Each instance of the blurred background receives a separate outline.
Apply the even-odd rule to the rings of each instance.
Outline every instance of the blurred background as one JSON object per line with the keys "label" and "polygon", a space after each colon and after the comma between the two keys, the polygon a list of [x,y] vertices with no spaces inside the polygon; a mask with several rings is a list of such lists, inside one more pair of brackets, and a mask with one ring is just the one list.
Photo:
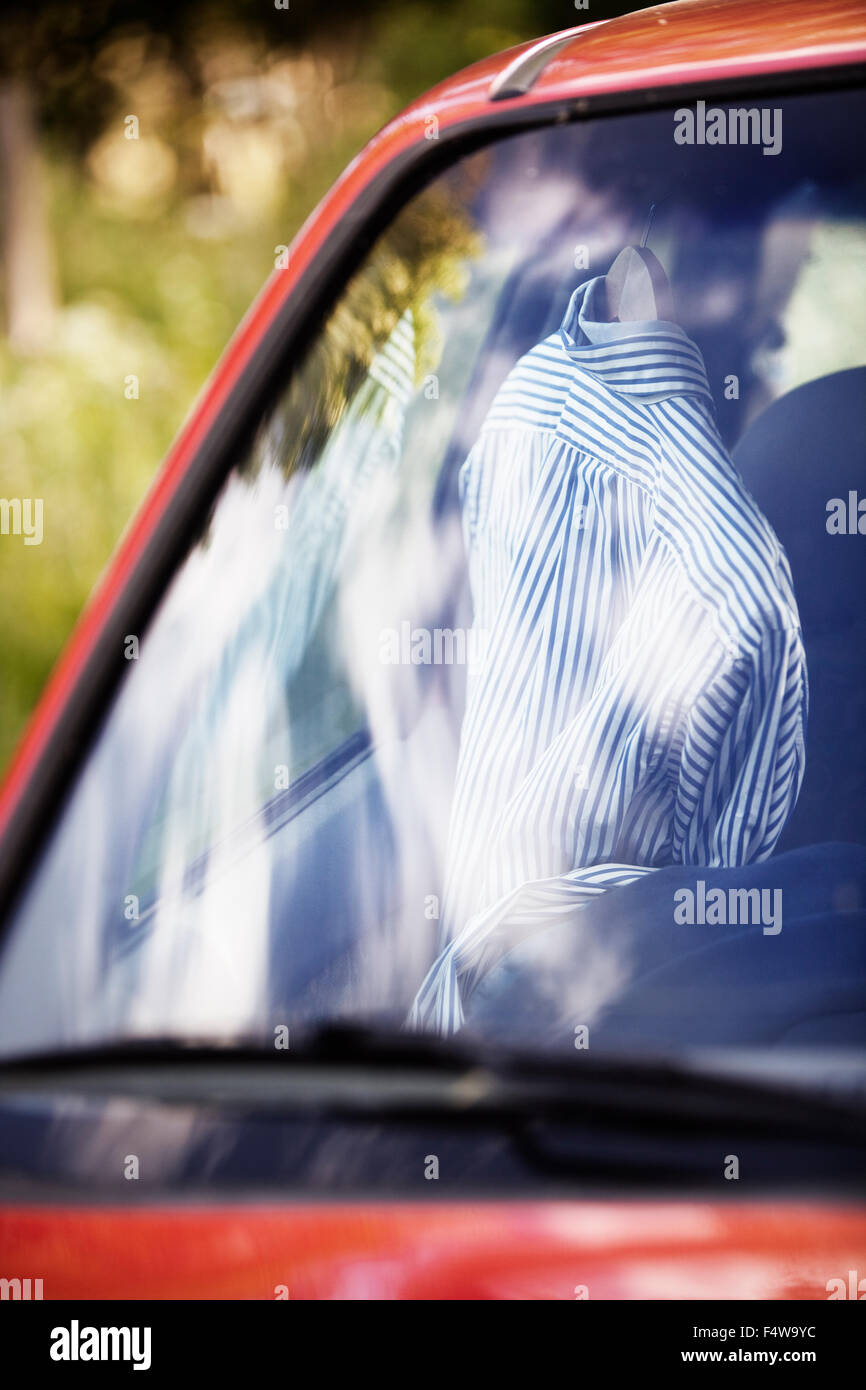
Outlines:
{"label": "blurred background", "polygon": [[40,546],[6,535],[0,543],[0,768],[7,762],[53,662],[113,547],[232,331],[274,265],[275,246],[287,243],[348,161],[380,126],[433,83],[481,57],[538,35],[640,8],[640,3],[593,1],[579,9],[572,0],[326,0],[64,0],[26,5],[6,2],[0,15],[0,250],[0,497],[44,499],[44,538]]}

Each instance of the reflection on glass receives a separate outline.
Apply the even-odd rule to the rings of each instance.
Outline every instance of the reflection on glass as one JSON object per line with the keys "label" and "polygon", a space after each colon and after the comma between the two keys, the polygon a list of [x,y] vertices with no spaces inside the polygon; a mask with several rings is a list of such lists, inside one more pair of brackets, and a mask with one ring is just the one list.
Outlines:
{"label": "reflection on glass", "polygon": [[[600,1047],[748,1046],[768,1030],[779,1041],[828,1041],[793,1021],[835,1016],[835,1043],[862,1042],[816,942],[833,944],[835,979],[862,980],[865,967],[849,929],[864,909],[863,621],[854,595],[864,576],[856,536],[830,537],[825,503],[863,486],[861,325],[866,194],[853,144],[863,99],[840,93],[786,102],[783,151],[674,146],[669,111],[527,132],[466,158],[409,203],[380,237],[266,416],[152,621],[13,923],[0,964],[0,1045],[5,1053],[121,1036],[271,1037],[275,1026],[358,1016],[568,1047],[583,1027]],[[614,324],[590,298],[621,248],[638,240],[655,203],[651,247],[671,280],[677,323]],[[730,922],[728,904],[757,905],[754,921]],[[687,894],[705,920],[675,920]],[[782,893],[784,925],[773,931],[775,894]]]}

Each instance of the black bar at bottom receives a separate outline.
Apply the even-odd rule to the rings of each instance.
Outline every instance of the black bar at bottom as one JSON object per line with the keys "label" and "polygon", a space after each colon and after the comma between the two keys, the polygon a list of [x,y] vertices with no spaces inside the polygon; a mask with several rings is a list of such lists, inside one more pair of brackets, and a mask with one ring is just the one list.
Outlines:
{"label": "black bar at bottom", "polygon": [[[185,1371],[228,1376],[281,1368],[289,1378],[295,1376],[302,1347],[307,1378],[311,1361],[333,1370],[334,1341],[298,1343],[297,1337],[342,1322],[343,1311],[326,1311],[301,1302],[4,1302],[0,1311],[3,1363],[56,1377],[138,1374],[157,1378]],[[714,1364],[730,1370],[759,1364],[771,1370],[792,1365],[809,1366],[823,1378],[858,1364],[863,1335],[862,1312],[840,1302],[597,1302],[577,1300],[568,1313],[559,1315],[546,1327],[581,1339],[570,1344],[574,1370],[601,1362],[607,1371],[666,1372],[675,1367],[688,1369]],[[371,1338],[368,1323],[359,1341],[343,1341],[348,1357],[363,1356],[365,1381],[387,1363],[393,1375],[401,1356],[388,1353],[381,1332]],[[455,1349],[439,1323],[436,1338],[425,1339],[424,1378],[429,1381],[437,1345],[452,1358]],[[531,1340],[524,1344],[524,1355],[537,1360],[538,1372],[549,1360],[551,1345]],[[513,1312],[503,1330],[503,1348],[513,1344]],[[473,1336],[489,1338],[489,1328],[476,1327]],[[419,1371],[413,1357],[405,1366],[406,1374]]]}

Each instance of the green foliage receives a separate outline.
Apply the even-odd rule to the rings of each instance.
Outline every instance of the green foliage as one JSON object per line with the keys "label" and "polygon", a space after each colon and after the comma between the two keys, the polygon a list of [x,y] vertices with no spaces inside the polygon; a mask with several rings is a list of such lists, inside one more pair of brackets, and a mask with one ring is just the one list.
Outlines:
{"label": "green foliage", "polygon": [[[29,87],[40,126],[50,234],[57,266],[58,310],[50,338],[38,351],[16,351],[0,338],[0,496],[44,499],[43,544],[26,548],[20,536],[0,536],[0,767],[6,761],[75,618],[221,350],[274,264],[276,246],[285,244],[364,142],[407,102],[464,65],[533,36],[630,8],[628,1],[595,0],[591,15],[559,0],[374,0],[359,6],[356,0],[292,0],[288,11],[250,0],[104,0],[97,6],[65,0],[28,4],[13,0],[0,17],[0,65]],[[124,139],[124,121],[132,113],[140,123],[139,140]],[[400,286],[389,286],[391,309],[407,299]],[[400,255],[382,267],[383,276],[400,272]],[[419,324],[434,351],[436,326]],[[138,396],[130,399],[129,377],[138,378]]]}

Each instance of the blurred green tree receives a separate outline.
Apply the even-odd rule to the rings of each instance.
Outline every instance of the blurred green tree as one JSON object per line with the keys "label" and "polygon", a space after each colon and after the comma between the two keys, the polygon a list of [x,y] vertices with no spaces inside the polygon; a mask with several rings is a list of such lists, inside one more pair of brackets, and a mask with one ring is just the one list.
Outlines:
{"label": "blurred green tree", "polygon": [[258,0],[11,0],[0,15],[0,206],[3,252],[0,358],[0,495],[44,499],[44,542],[37,548],[5,536],[0,544],[0,765],[5,762],[70,627],[208,371],[273,264],[275,256],[356,151],[401,106],[438,80],[481,57],[536,35],[633,9],[636,5],[595,0],[584,10],[565,0],[433,0],[291,0],[288,9]]}

